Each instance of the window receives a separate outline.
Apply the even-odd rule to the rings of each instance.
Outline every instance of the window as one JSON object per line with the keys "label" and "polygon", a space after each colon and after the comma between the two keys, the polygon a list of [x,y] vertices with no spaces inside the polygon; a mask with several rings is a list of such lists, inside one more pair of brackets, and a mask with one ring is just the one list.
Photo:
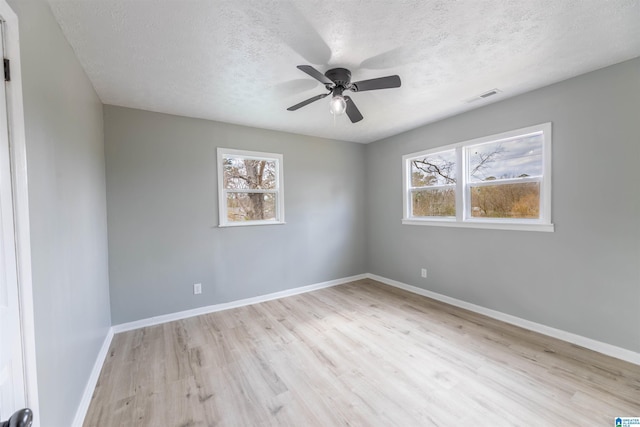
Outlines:
{"label": "window", "polygon": [[455,195],[456,191],[456,150],[445,150],[412,159],[410,163],[411,171],[411,178],[410,193],[412,212],[415,217],[455,217],[456,211]]}
{"label": "window", "polygon": [[218,162],[219,223],[220,227],[229,226],[279,224],[284,223],[284,209],[282,167],[282,154],[277,154],[218,148],[217,152]]}
{"label": "window", "polygon": [[404,224],[409,224],[546,231],[553,231],[551,220],[551,123],[539,125],[403,156]]}

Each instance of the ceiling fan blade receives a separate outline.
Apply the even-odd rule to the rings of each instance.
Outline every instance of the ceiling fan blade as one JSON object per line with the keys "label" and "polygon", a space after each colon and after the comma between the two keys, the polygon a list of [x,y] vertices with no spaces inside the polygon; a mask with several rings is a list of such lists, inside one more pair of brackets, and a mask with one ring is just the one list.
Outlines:
{"label": "ceiling fan blade", "polygon": [[332,81],[323,74],[317,70],[313,67],[308,65],[300,65],[296,67],[306,73],[317,80],[326,85],[334,85],[334,82]]}
{"label": "ceiling fan blade", "polygon": [[399,75],[390,76],[372,79],[355,82],[353,84],[358,92],[373,90],[392,88],[396,88],[401,86],[401,81]]}
{"label": "ceiling fan blade", "polygon": [[311,103],[321,99],[324,98],[330,94],[330,91],[329,93],[318,95],[308,99],[286,109],[289,111],[294,111]]}
{"label": "ceiling fan blade", "polygon": [[360,112],[353,101],[349,96],[344,96],[344,98],[346,102],[346,113],[352,123],[355,123],[360,121],[364,118]]}

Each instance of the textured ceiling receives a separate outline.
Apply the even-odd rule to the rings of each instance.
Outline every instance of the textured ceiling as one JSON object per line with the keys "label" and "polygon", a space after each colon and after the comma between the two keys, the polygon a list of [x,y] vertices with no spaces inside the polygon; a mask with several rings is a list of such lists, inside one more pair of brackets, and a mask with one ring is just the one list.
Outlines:
{"label": "textured ceiling", "polygon": [[[446,117],[640,55],[640,0],[359,0],[230,0],[49,0],[54,14],[103,103],[349,141],[370,142]],[[364,116],[364,120],[352,125],[346,116],[333,117],[329,111],[329,97],[294,112],[285,111],[289,106],[326,91],[320,84],[295,67],[306,63],[323,72],[337,66],[351,69],[354,81],[396,74],[402,78],[402,88],[350,94]],[[467,101],[496,87],[503,92],[488,99],[472,102]]]}

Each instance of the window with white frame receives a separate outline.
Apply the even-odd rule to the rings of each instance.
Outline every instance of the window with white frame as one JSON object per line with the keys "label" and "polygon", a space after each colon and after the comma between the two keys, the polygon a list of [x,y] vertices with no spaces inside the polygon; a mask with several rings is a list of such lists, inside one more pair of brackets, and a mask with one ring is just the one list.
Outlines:
{"label": "window with white frame", "polygon": [[553,231],[551,219],[551,123],[539,125],[450,145],[403,156],[403,197],[404,209],[403,224],[410,224],[522,230]]}
{"label": "window with white frame", "polygon": [[278,154],[219,148],[217,149],[218,166],[219,222],[220,227],[229,226],[280,224],[284,223],[283,170],[283,156]]}

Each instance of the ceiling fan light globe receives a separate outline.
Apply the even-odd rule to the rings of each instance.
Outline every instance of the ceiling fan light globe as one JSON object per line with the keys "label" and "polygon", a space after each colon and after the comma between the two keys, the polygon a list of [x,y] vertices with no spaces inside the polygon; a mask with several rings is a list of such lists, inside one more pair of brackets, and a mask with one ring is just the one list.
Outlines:
{"label": "ceiling fan light globe", "polygon": [[330,102],[330,110],[332,114],[337,115],[341,115],[345,113],[346,109],[346,101],[343,96],[339,95],[332,97],[331,101]]}

